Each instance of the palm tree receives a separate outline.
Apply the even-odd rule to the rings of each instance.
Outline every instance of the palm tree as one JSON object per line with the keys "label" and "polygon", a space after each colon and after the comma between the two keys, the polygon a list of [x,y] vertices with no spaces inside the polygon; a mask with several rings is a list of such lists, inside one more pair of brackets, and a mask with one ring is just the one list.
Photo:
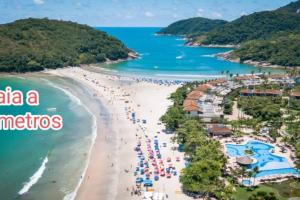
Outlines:
{"label": "palm tree", "polygon": [[253,169],[253,175],[252,175],[254,179],[253,180],[253,185],[255,185],[255,177],[258,173],[259,171],[259,167],[255,166]]}
{"label": "palm tree", "polygon": [[247,169],[245,166],[242,166],[240,173],[242,181],[242,183],[245,175],[246,175]]}

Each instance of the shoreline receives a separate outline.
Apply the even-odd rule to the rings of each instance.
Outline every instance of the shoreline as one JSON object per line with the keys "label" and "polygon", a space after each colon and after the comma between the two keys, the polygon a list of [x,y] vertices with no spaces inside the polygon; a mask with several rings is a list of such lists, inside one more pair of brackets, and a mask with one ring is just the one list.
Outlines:
{"label": "shoreline", "polygon": [[[153,83],[124,79],[118,76],[101,74],[93,72],[80,68],[65,68],[46,72],[50,74],[66,78],[70,78],[88,88],[93,92],[93,96],[96,101],[100,100],[106,107],[112,120],[111,125],[112,129],[100,132],[101,126],[94,144],[92,150],[86,173],[79,188],[75,199],[106,199],[110,200],[115,199],[138,199],[141,197],[135,196],[131,196],[129,190],[135,183],[135,177],[133,176],[134,166],[136,163],[136,153],[133,151],[137,141],[137,135],[142,134],[146,129],[150,133],[161,132],[165,128],[159,122],[159,118],[166,110],[170,102],[167,98],[169,94],[175,90],[180,85],[168,85],[166,84],[160,85]],[[190,198],[183,195],[176,194],[175,189],[180,191],[181,186],[177,176],[170,179],[164,179],[154,184],[157,191],[164,191],[170,198],[183,200]],[[142,116],[147,119],[147,124],[133,124],[128,115],[127,109],[136,112],[138,116]],[[162,153],[170,157],[175,155],[183,157],[183,154],[171,150],[171,148],[165,148]],[[160,134],[161,141],[171,145],[170,139],[172,135]],[[180,162],[176,163],[176,168],[180,169],[184,167],[183,158]],[[112,144],[116,147],[113,154],[108,148]],[[174,185],[171,187],[166,187],[166,185]],[[147,137],[154,137],[152,134]],[[121,162],[124,160],[128,162]]]}
{"label": "shoreline", "polygon": [[[230,62],[236,63],[247,64],[256,67],[268,68],[275,69],[284,69],[282,70],[289,69],[293,69],[293,67],[292,66],[288,66],[274,65],[269,63],[265,61],[259,61],[247,60],[243,62],[240,62],[240,58],[236,58],[236,59],[231,58],[231,57],[233,50],[228,51],[223,53],[221,53],[214,55],[218,58],[220,58]],[[296,67],[296,69],[300,69],[300,67]]]}

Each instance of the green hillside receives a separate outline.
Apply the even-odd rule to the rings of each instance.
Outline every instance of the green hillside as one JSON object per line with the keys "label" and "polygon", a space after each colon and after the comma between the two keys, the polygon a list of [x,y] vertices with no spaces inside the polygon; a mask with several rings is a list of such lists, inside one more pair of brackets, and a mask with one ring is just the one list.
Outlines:
{"label": "green hillside", "polygon": [[300,66],[300,32],[291,33],[285,32],[265,40],[265,39],[254,40],[244,43],[237,49],[233,52],[233,56],[240,58],[242,62],[246,60],[261,61],[265,61],[269,63],[274,64],[285,66]]}
{"label": "green hillside", "polygon": [[31,19],[19,20],[11,23],[0,25],[0,72],[21,72],[42,70],[46,68],[57,68],[72,65],[86,64],[106,61],[107,59],[111,60],[124,59],[128,57],[129,49],[124,46],[122,42],[110,36],[103,32],[94,29],[85,25],[81,25],[77,23],[45,19]]}
{"label": "green hillside", "polygon": [[278,11],[290,12],[291,13],[300,13],[300,1],[295,1],[297,2],[293,2],[289,4],[288,5],[278,9]]}
{"label": "green hillside", "polygon": [[281,31],[292,31],[300,29],[300,9],[300,1],[298,0],[276,10],[272,11],[266,11],[254,13],[250,15],[244,16],[237,19],[211,31],[203,35],[199,35],[199,37],[194,40],[198,43],[206,45],[211,44],[217,44],[221,45],[232,44],[236,45],[249,40],[260,39],[265,39],[274,35]]}
{"label": "green hillside", "polygon": [[217,27],[219,27],[227,23],[226,21],[222,20],[216,20],[208,19],[200,17],[195,17],[197,18],[192,18],[178,21],[174,23],[173,23],[167,27],[162,29],[158,32],[158,34],[162,34],[181,35],[185,35],[202,34],[211,30]]}
{"label": "green hillside", "polygon": [[256,13],[246,16],[244,16],[221,27],[217,28],[198,38],[198,42],[205,45],[210,44],[218,44],[223,45],[228,44],[232,44],[236,45],[246,41],[256,39],[267,38],[281,31],[290,31],[300,29],[300,14],[283,12],[265,11]]}

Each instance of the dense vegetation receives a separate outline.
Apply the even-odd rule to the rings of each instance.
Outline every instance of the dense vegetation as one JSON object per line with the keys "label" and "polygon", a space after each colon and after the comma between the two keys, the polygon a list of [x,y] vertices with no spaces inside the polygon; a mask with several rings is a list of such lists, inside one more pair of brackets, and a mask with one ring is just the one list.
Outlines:
{"label": "dense vegetation", "polygon": [[118,40],[110,36],[103,32],[99,31],[87,26],[74,23],[55,20],[41,19],[30,19],[19,20],[9,24],[0,25],[0,71],[5,72],[21,72],[42,70],[45,68],[56,68],[71,65],[87,64],[91,63],[102,62],[108,59],[112,60],[123,59],[128,57],[129,50]]}
{"label": "dense vegetation", "polygon": [[226,161],[224,156],[220,149],[220,143],[206,136],[204,125],[198,118],[187,118],[182,110],[182,104],[188,92],[199,83],[189,83],[178,89],[172,94],[170,98],[173,102],[173,105],[168,110],[165,115],[161,116],[161,121],[165,124],[167,128],[175,132],[174,140],[183,147],[186,157],[189,158],[189,164],[183,171],[180,178],[184,191],[195,196],[202,196],[206,197],[210,196],[214,196],[220,199],[229,199],[233,189],[229,186],[225,186],[224,181],[219,177],[222,177],[222,170]]}
{"label": "dense vegetation", "polygon": [[232,57],[235,58],[240,58],[241,62],[248,60],[263,62],[267,62],[274,65],[291,66],[300,66],[300,52],[299,48],[300,40],[300,0],[288,4],[288,5],[273,11],[266,11],[254,13],[246,16],[243,16],[231,22],[227,23],[222,26],[213,29],[206,33],[201,33],[196,36],[190,37],[190,40],[196,44],[207,45],[213,44],[222,45],[241,45],[238,49],[233,52]]}
{"label": "dense vegetation", "polygon": [[203,44],[219,44],[223,45],[228,44],[239,44],[243,42],[255,39],[265,39],[274,35],[281,31],[285,31],[300,30],[300,14],[280,12],[274,11],[265,11],[252,14],[247,16],[243,16],[240,18],[224,25],[224,26],[217,28],[199,37],[197,42]]}
{"label": "dense vegetation", "polygon": [[280,108],[281,102],[281,98],[260,97],[254,97],[256,96],[252,97],[239,97],[238,100],[238,107],[242,109],[246,114],[252,116],[256,119],[260,121],[276,120],[280,118],[281,116]]}
{"label": "dense vegetation", "polygon": [[[256,200],[264,199],[275,200],[277,199],[284,200],[290,197],[299,196],[299,181],[295,180],[291,180],[280,183],[270,183],[248,188],[233,185],[236,177],[253,176],[259,169],[247,172],[245,168],[237,169],[234,173],[233,177],[226,176],[223,169],[226,159],[220,149],[220,143],[207,136],[204,123],[197,117],[191,118],[186,116],[182,110],[182,104],[188,93],[200,83],[188,83],[177,89],[170,97],[173,102],[173,104],[161,118],[162,122],[175,133],[173,139],[185,153],[185,156],[188,163],[187,167],[183,169],[180,178],[183,188],[186,193],[196,197],[215,197],[219,199]],[[300,101],[295,99],[293,103],[286,98],[266,96],[258,97],[241,97],[239,94],[240,88],[229,94],[225,99],[223,103],[224,106],[230,113],[233,99],[237,99],[238,107],[246,113],[254,118],[246,119],[241,119],[233,121],[224,121],[223,123],[231,124],[234,132],[237,133],[240,127],[251,127],[256,133],[264,126],[270,127],[269,135],[274,139],[281,137],[278,131],[284,123],[287,128],[286,130],[289,136],[284,138],[284,141],[294,146],[296,151],[296,155],[300,158],[300,107],[295,106]],[[290,87],[266,83],[259,86],[255,86],[256,89],[279,89],[283,91],[285,97],[292,91],[300,91],[300,86]],[[245,153],[252,153],[250,151]],[[296,164],[300,167],[299,163]]]}
{"label": "dense vegetation", "polygon": [[211,30],[217,27],[219,27],[227,23],[226,21],[222,20],[215,20],[199,17],[195,17],[197,18],[192,18],[178,21],[174,23],[173,23],[167,27],[162,29],[158,32],[158,34],[162,34],[181,35],[185,35],[202,34]]}
{"label": "dense vegetation", "polygon": [[277,183],[272,183],[262,184],[254,188],[249,189],[249,188],[242,187],[238,187],[236,191],[233,196],[233,200],[247,200],[252,199],[252,200],[256,199],[261,200],[270,199],[268,198],[275,199],[283,200],[294,199],[290,197],[299,197],[300,195],[300,184],[299,180],[291,180],[293,179]]}
{"label": "dense vegetation", "polygon": [[265,62],[265,61],[271,64],[276,64],[284,66],[300,66],[300,32],[296,33],[285,32],[267,39],[252,40],[242,44],[238,49],[234,51],[233,56],[235,57],[239,57],[242,62],[247,60],[251,60]]}

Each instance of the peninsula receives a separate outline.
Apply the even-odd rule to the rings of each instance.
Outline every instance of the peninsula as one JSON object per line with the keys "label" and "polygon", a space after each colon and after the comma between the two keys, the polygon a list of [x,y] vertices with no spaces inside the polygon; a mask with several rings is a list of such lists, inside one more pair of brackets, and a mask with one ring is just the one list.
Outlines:
{"label": "peninsula", "polygon": [[98,63],[108,61],[115,61],[121,59],[128,59],[132,53],[123,43],[115,38],[108,35],[104,32],[96,30],[90,27],[72,22],[44,19],[35,19],[31,18],[14,21],[16,22],[0,25],[0,72],[19,72],[38,71],[50,68],[59,68],[67,66],[76,66],[82,64]]}
{"label": "peninsula", "polygon": [[[236,49],[227,54],[222,54],[221,57],[231,61],[253,64],[261,66],[266,66],[277,65],[289,67],[296,67],[300,66],[299,46],[300,36],[299,32],[300,30],[300,2],[299,0],[275,10],[258,12],[248,15],[241,16],[241,17],[232,21],[205,31],[196,33],[189,27],[198,27],[200,25],[195,20],[188,24],[180,21],[173,24],[181,24],[181,30],[190,30],[185,33],[188,36],[186,45],[191,46],[222,47],[233,47]],[[170,34],[178,35],[182,33],[178,28],[177,32],[171,32]],[[168,27],[161,30],[160,32],[164,32]],[[203,28],[206,24],[202,24]],[[171,27],[175,25],[170,25]]]}

